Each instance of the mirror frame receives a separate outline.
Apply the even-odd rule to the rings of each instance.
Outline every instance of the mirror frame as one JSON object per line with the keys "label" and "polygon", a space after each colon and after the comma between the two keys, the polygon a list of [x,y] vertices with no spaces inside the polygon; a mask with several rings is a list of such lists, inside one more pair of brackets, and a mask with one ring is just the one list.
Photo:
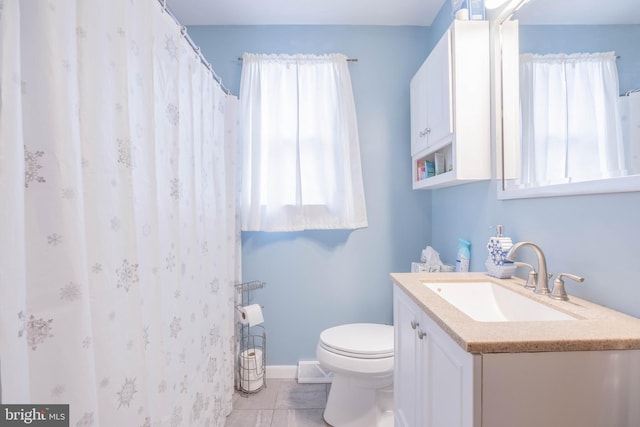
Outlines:
{"label": "mirror frame", "polygon": [[[516,147],[519,143],[518,130],[519,118],[517,114],[519,98],[517,78],[507,80],[503,79],[503,72],[506,65],[519,62],[508,55],[519,55],[519,49],[513,50],[513,43],[518,43],[517,21],[510,21],[513,14],[529,0],[508,0],[501,6],[487,11],[487,15],[491,22],[490,28],[494,92],[492,101],[495,118],[494,123],[494,131],[497,192],[498,200],[594,194],[599,194],[640,191],[640,175],[621,177],[520,189],[506,189],[505,177],[515,176],[517,165]],[[511,38],[502,38],[503,31],[513,33]],[[503,25],[508,22],[514,22],[514,29]],[[504,144],[510,144],[512,148],[507,150]]]}

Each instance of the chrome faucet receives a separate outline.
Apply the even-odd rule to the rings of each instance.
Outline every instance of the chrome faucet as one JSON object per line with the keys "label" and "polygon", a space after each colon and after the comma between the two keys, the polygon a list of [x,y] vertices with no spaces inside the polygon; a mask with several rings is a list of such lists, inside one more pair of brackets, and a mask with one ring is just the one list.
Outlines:
{"label": "chrome faucet", "polygon": [[535,285],[534,293],[547,295],[550,294],[550,289],[548,283],[549,276],[548,278],[546,259],[540,247],[530,242],[518,242],[511,248],[505,258],[510,261],[514,261],[517,253],[523,246],[528,246],[533,249],[537,257],[538,266],[537,279]]}
{"label": "chrome faucet", "polygon": [[560,273],[554,281],[553,290],[549,297],[557,300],[568,301],[569,299],[565,289],[563,277],[566,277],[580,283],[584,282],[584,278],[582,277],[566,273]]}
{"label": "chrome faucet", "polygon": [[537,282],[538,273],[535,270],[533,266],[527,263],[521,262],[514,262],[514,264],[518,267],[524,267],[529,268],[527,281],[524,287],[526,289],[535,289]]}

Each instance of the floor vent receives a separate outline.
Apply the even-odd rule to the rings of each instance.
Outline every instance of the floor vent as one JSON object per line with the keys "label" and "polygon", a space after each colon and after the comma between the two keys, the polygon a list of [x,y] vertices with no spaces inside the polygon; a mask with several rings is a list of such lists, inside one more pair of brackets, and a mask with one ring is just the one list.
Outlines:
{"label": "floor vent", "polygon": [[320,366],[318,361],[298,361],[298,368],[297,377],[298,383],[331,383],[333,375],[330,371],[324,369]]}

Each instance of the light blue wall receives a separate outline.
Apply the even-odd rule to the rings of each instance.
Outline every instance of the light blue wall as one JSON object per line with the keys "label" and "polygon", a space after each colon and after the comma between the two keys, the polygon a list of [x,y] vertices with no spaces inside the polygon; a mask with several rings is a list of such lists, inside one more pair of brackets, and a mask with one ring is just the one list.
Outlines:
{"label": "light blue wall", "polygon": [[[492,181],[464,185],[452,188],[433,191],[432,196],[433,245],[442,253],[444,259],[454,259],[456,248],[455,242],[458,237],[467,237],[472,243],[472,255],[471,270],[476,271],[485,271],[484,262],[487,256],[486,243],[494,231],[487,228],[492,225],[503,224],[507,235],[511,236],[515,241],[531,241],[539,245],[546,254],[550,273],[570,272],[585,277],[585,283],[579,284],[567,280],[566,286],[569,293],[635,316],[640,318],[640,193],[625,193],[498,201],[496,194],[497,183]],[[525,247],[518,258],[535,265],[536,261]]]}
{"label": "light blue wall", "polygon": [[352,231],[314,231],[294,233],[243,233],[243,280],[266,280],[267,287],[255,293],[255,301],[263,305],[268,338],[267,363],[271,365],[296,364],[298,360],[315,359],[315,348],[319,334],[324,328],[349,322],[392,322],[390,271],[409,271],[410,262],[418,259],[422,248],[431,240],[430,193],[411,191],[409,95],[409,81],[428,54],[428,27],[290,26],[237,27],[190,27],[188,31],[228,88],[238,94],[241,64],[237,59],[243,52],[264,53],[320,53],[339,52],[358,59],[350,68],[358,117],[363,171],[369,223],[369,228]]}
{"label": "light blue wall", "polygon": [[[541,246],[547,257],[549,271],[555,273],[569,272],[585,277],[585,282],[579,285],[567,280],[566,285],[569,293],[635,316],[640,317],[640,193],[605,194],[503,201],[497,201],[497,182],[494,180],[432,192],[432,245],[441,252],[443,259],[450,262],[455,259],[457,237],[465,237],[472,242],[472,271],[483,271],[487,253],[485,246],[488,239],[495,231],[488,228],[497,224],[504,224],[506,234],[518,241],[531,241]],[[619,29],[603,26],[595,27],[535,27],[521,27],[521,48],[525,51],[539,53],[614,50],[623,57],[618,62],[622,92],[640,86],[640,52],[637,47],[640,39],[637,25],[622,37]],[[536,259],[524,249],[518,257],[535,265]]]}
{"label": "light blue wall", "polygon": [[[391,294],[388,272],[405,271],[427,243],[440,251],[444,262],[454,262],[458,237],[465,237],[472,242],[472,271],[484,271],[485,243],[493,231],[487,227],[501,223],[515,240],[530,240],[540,245],[547,255],[550,272],[574,272],[587,278],[583,284],[566,283],[570,293],[639,317],[640,309],[640,193],[631,193],[504,201],[497,201],[495,180],[434,191],[412,191],[409,164],[409,80],[452,20],[446,1],[431,28],[417,27],[189,27],[189,33],[233,93],[238,93],[241,65],[236,58],[246,51],[260,53],[323,53],[337,51],[360,59],[350,66],[359,121],[364,179],[370,227],[364,230],[290,233],[243,233],[243,274],[245,280],[266,280],[267,288],[256,292],[255,300],[264,305],[268,339],[268,364],[293,364],[302,359],[313,359],[319,331],[329,326],[355,321],[391,322]],[[536,263],[524,248],[522,255],[525,261]]]}
{"label": "light blue wall", "polygon": [[434,20],[431,25],[429,29],[429,53],[437,43],[443,34],[447,31],[453,20],[454,16],[451,5],[451,1],[445,0],[442,6]]}

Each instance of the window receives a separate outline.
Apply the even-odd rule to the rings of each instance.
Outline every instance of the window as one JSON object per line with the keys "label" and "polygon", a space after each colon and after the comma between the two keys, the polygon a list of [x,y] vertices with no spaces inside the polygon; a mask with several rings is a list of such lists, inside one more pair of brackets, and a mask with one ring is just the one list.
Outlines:
{"label": "window", "polygon": [[555,54],[547,55],[521,54],[520,66],[522,131],[522,185],[533,186],[575,182],[626,175],[621,123],[618,106],[619,88],[615,54],[611,52],[587,54]]}
{"label": "window", "polygon": [[346,56],[338,54],[322,56],[300,55],[264,55],[244,54],[240,94],[240,132],[242,144],[242,230],[291,231],[313,229],[361,228],[367,225],[355,107]]}

